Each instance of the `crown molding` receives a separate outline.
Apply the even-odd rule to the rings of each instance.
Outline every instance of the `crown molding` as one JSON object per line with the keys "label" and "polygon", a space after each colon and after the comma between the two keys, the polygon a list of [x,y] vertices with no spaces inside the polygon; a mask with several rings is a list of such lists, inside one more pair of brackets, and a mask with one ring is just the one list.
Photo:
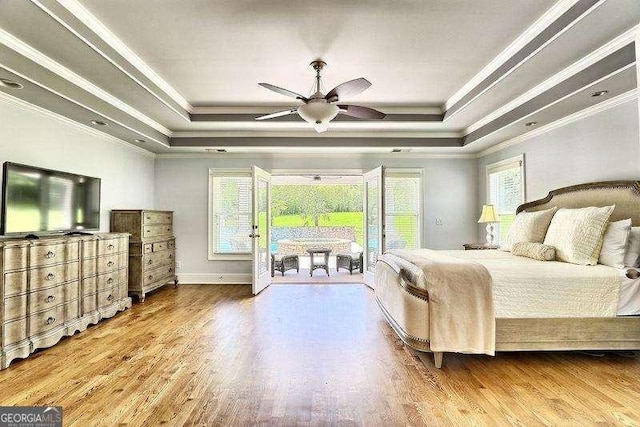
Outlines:
{"label": "crown molding", "polygon": [[513,42],[449,99],[444,103],[445,119],[452,117],[489,90],[506,77],[512,73],[555,40],[601,5],[608,0],[601,0],[592,5],[569,23],[564,26],[520,60],[505,72],[468,100],[464,104],[450,112],[450,109],[460,102],[487,78],[505,64],[521,50],[541,34],[550,26],[581,1],[586,0],[561,0],[553,6],[539,19]]}
{"label": "crown molding", "polygon": [[[4,30],[0,29],[0,42],[17,53],[47,69],[62,78],[102,100],[106,102],[161,133],[167,136],[171,136],[171,131],[167,128],[95,85],[56,61],[47,56]],[[43,87],[40,83],[33,82]]]}
{"label": "crown molding", "polygon": [[88,27],[106,43],[155,84],[167,95],[186,110],[187,112],[191,112],[193,107],[182,95],[160,76],[113,33],[87,9],[76,0],[56,0],[78,19]]}
{"label": "crown molding", "polygon": [[[231,158],[236,159],[248,159],[255,160],[256,157],[269,158],[302,159],[308,159],[308,153],[286,153],[270,152],[232,153],[185,152],[167,153],[162,153],[156,154],[156,159],[227,159]],[[390,153],[387,149],[387,152],[381,153],[351,153],[349,158],[402,159],[477,159],[476,153],[442,153],[416,152]],[[337,153],[314,153],[314,157],[344,159],[344,153]]]}
{"label": "crown molding", "polygon": [[482,127],[508,112],[523,104],[568,79],[627,45],[634,42],[636,35],[640,28],[640,24],[630,29],[567,67],[533,88],[524,93],[466,128],[463,133],[467,135]]}
{"label": "crown molding", "polygon": [[[280,104],[271,106],[193,106],[191,112],[192,115],[214,114],[267,114],[279,109],[293,108],[290,105]],[[391,106],[377,105],[357,104],[362,106],[379,109],[387,114],[412,114],[435,115],[441,115],[443,111],[441,106]]]}
{"label": "crown molding", "polygon": [[120,71],[155,98],[186,121],[189,121],[189,110],[184,107],[153,80],[132,63],[129,58],[125,56],[119,51],[108,43],[97,31],[79,17],[75,15],[73,11],[67,8],[59,2],[54,4],[60,5],[75,18],[91,30],[98,39],[105,43],[133,67],[141,73],[154,84],[158,87],[158,89],[176,103],[178,107],[174,106],[146,84],[126,69],[102,49],[93,42],[83,35],[65,20],[60,14],[45,6],[41,0],[29,0],[33,3],[76,37]]}
{"label": "crown molding", "polygon": [[116,143],[124,146],[130,150],[154,159],[157,155],[152,152],[134,145],[128,142],[98,130],[92,127],[88,126],[46,109],[22,100],[21,99],[0,91],[0,101],[17,107],[27,111],[34,112],[80,130],[86,133],[112,143]]}
{"label": "crown molding", "polygon": [[480,158],[526,141],[593,115],[603,112],[639,98],[639,90],[635,89],[612,98],[560,119],[518,136],[494,145],[477,153],[476,156]]}
{"label": "crown molding", "polygon": [[186,131],[174,131],[171,138],[252,138],[269,137],[292,138],[319,139],[340,137],[359,138],[401,138],[405,139],[418,138],[460,138],[464,135],[459,131],[386,131],[382,129],[378,130],[354,130],[346,129],[329,131],[318,135],[313,129],[298,130],[294,129],[290,131],[284,130],[279,131],[259,130],[241,130],[237,131],[231,130],[220,131],[212,130]]}

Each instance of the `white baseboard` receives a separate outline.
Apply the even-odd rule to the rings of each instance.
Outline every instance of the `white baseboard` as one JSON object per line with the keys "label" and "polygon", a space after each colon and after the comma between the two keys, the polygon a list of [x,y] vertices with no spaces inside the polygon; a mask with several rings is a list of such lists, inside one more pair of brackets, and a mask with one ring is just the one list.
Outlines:
{"label": "white baseboard", "polygon": [[179,284],[251,284],[252,280],[252,274],[238,273],[233,274],[221,273],[178,273]]}

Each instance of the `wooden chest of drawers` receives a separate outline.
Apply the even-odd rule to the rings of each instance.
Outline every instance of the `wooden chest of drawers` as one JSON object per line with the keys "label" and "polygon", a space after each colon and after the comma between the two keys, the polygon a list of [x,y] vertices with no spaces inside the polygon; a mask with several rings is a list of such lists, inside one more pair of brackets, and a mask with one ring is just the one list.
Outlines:
{"label": "wooden chest of drawers", "polygon": [[0,239],[0,364],[0,368],[6,368],[13,359],[26,357],[37,349],[54,345],[63,337],[86,329],[89,324],[93,324],[131,306],[131,300],[127,295],[128,249],[128,234],[105,233],[83,236],[68,236],[42,238],[37,240],[17,239]]}
{"label": "wooden chest of drawers", "polygon": [[169,211],[143,210],[111,210],[111,230],[115,232],[125,232],[131,235],[129,246],[129,282],[128,291],[129,295],[135,295],[143,302],[146,294],[168,283],[179,284],[175,272],[175,238],[173,234],[173,212]]}

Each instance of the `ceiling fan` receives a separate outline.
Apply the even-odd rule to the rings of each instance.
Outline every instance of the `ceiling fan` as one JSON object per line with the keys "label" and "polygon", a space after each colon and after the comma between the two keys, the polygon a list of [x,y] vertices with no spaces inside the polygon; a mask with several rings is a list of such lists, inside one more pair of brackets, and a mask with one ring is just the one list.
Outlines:
{"label": "ceiling fan", "polygon": [[338,113],[358,118],[382,120],[386,114],[371,108],[353,105],[337,104],[346,98],[359,94],[371,86],[370,82],[364,78],[359,78],[345,82],[337,86],[325,95],[321,91],[321,72],[326,63],[321,60],[315,60],[310,64],[316,72],[315,92],[308,98],[292,91],[266,83],[259,83],[259,85],[283,95],[298,99],[303,102],[301,106],[257,117],[256,120],[265,120],[297,113],[306,121],[313,124],[316,132],[324,132],[328,129],[329,123]]}

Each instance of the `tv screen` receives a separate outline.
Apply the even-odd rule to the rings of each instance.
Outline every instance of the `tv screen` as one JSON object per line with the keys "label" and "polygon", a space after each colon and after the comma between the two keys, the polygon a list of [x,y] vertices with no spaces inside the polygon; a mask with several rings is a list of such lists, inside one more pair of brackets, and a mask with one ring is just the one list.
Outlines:
{"label": "tv screen", "polygon": [[8,162],[4,162],[3,174],[2,234],[21,234],[51,232],[67,232],[99,230],[100,224],[100,179]]}

